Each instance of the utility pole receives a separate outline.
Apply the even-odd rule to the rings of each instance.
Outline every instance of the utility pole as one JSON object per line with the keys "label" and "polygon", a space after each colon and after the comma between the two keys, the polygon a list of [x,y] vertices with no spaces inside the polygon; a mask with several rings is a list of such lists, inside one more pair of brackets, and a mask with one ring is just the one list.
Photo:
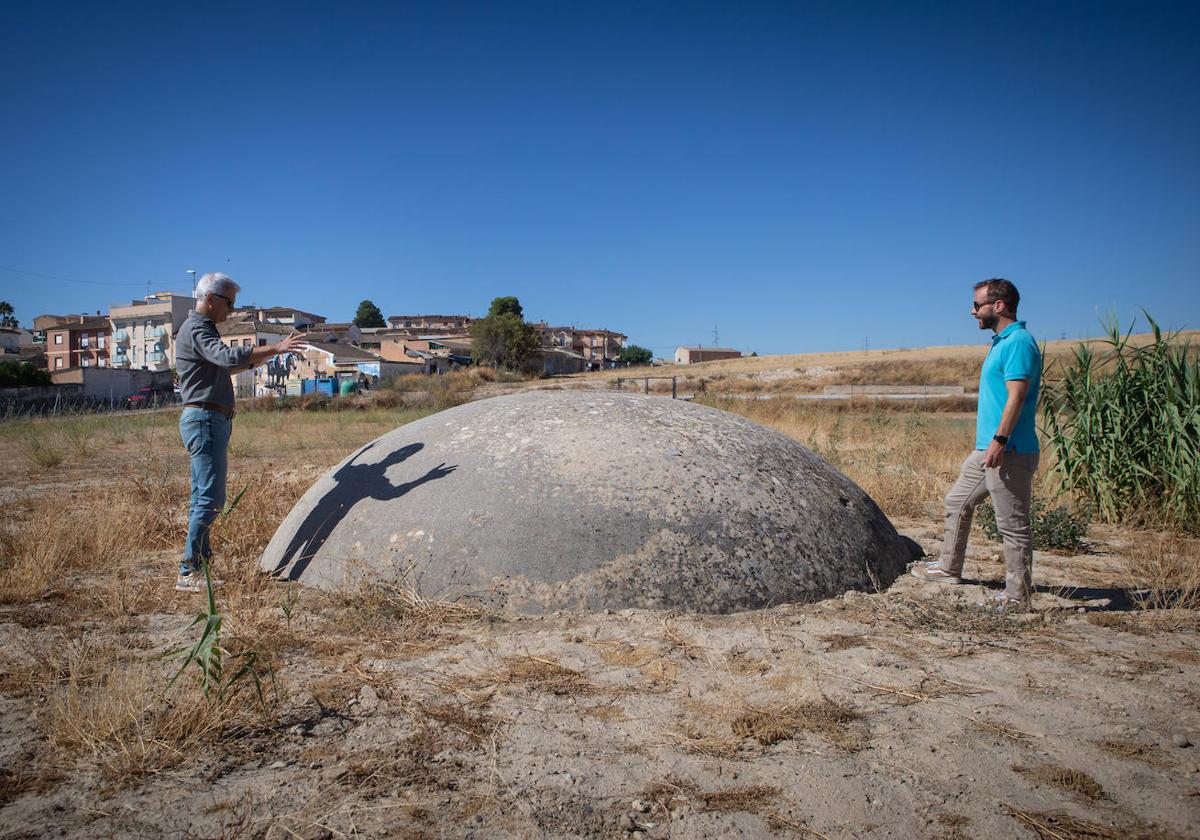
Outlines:
{"label": "utility pole", "polygon": [[192,296],[194,300],[196,291],[196,270],[189,269],[184,272],[191,275],[192,285]]}
{"label": "utility pole", "polygon": [[714,347],[720,347],[718,328],[715,324],[714,326],[713,333],[713,343]]}

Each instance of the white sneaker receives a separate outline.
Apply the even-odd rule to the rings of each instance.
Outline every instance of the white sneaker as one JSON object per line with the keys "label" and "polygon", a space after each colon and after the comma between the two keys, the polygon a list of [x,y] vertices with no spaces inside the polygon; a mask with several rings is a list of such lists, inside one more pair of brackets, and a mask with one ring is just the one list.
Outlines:
{"label": "white sneaker", "polygon": [[921,580],[952,584],[962,584],[962,577],[952,574],[937,562],[915,563],[910,570],[911,575]]}
{"label": "white sneaker", "polygon": [[[193,572],[195,573],[183,574],[178,575],[175,587],[176,591],[197,593],[206,591],[205,579],[201,572]],[[218,578],[210,576],[211,583],[214,590],[221,587],[225,581]]]}

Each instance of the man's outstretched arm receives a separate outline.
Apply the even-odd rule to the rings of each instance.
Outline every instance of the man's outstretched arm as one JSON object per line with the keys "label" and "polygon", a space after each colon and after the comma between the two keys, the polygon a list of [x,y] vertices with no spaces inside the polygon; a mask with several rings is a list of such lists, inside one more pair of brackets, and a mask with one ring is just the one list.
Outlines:
{"label": "man's outstretched arm", "polygon": [[285,338],[275,344],[256,347],[252,349],[248,366],[252,368],[260,366],[270,358],[276,355],[293,352],[301,352],[307,348],[307,338],[304,334],[296,333]]}

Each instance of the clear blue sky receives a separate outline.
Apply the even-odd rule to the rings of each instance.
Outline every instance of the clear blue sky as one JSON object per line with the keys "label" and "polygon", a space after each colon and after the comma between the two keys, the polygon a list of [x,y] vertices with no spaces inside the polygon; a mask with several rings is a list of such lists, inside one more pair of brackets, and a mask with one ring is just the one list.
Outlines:
{"label": "clear blue sky", "polygon": [[[917,345],[983,341],[968,313],[972,281],[998,275],[1016,281],[1025,299],[1020,312],[1040,338],[1095,334],[1098,315],[1114,310],[1128,320],[1143,306],[1168,325],[1200,327],[1200,2],[928,3],[426,3],[5,3],[0,11],[0,291],[26,323],[41,312],[92,311],[159,289],[191,290],[185,269],[224,270],[243,285],[242,302],[294,306],[346,321],[364,297],[388,313],[483,313],[494,296],[517,294],[530,318],[619,330],[663,356],[678,344],[713,343],[770,353]],[[10,268],[83,282],[16,274]]]}

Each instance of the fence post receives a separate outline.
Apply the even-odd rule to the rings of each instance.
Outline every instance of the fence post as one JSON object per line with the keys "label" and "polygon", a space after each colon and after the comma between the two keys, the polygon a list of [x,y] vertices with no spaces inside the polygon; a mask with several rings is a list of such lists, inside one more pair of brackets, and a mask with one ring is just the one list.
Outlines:
{"label": "fence post", "polygon": [[644,377],[644,394],[649,395],[649,377]]}
{"label": "fence post", "polygon": [[672,384],[672,399],[676,399],[676,390],[677,392],[676,383],[676,376],[671,376]]}

